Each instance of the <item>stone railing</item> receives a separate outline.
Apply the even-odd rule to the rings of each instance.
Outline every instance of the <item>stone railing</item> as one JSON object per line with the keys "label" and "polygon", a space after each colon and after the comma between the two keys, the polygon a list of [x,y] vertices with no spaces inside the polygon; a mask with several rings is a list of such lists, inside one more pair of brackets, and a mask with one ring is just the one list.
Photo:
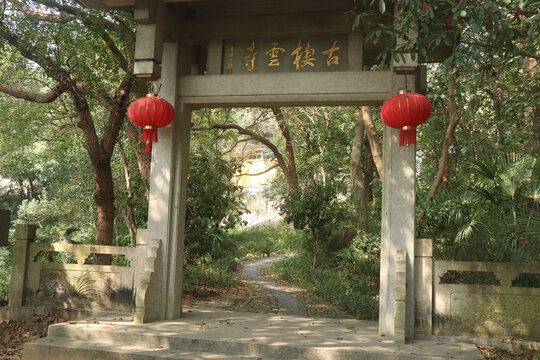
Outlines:
{"label": "stone railing", "polygon": [[[9,306],[38,305],[48,304],[55,307],[100,310],[107,310],[135,312],[135,294],[143,279],[148,277],[146,266],[147,252],[145,237],[145,230],[138,230],[136,247],[117,247],[111,246],[35,243],[36,227],[31,225],[17,225],[15,232],[10,300]],[[126,266],[97,265],[89,263],[88,259],[97,254],[104,254],[124,258],[121,262]],[[62,254],[64,258],[74,260],[69,263],[50,262],[55,255]]]}
{"label": "stone railing", "polygon": [[532,341],[540,341],[540,265],[471,262],[433,261],[431,255],[431,240],[418,239],[416,245],[415,279],[416,309],[416,334],[455,336],[463,336],[502,339],[516,339]]}

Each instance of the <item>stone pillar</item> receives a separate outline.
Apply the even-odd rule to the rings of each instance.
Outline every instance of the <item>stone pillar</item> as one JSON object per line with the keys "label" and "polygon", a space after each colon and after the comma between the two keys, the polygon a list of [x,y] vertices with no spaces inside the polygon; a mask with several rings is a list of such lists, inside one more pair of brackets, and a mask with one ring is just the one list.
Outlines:
{"label": "stone pillar", "polygon": [[432,243],[432,239],[416,239],[415,250],[415,269],[414,273],[415,297],[415,333],[419,334],[432,335],[433,295],[433,270]]}
{"label": "stone pillar", "polygon": [[[410,339],[414,338],[414,271],[415,211],[415,164],[416,146],[399,146],[399,129],[395,129],[385,126],[383,138],[383,176],[381,238],[381,270],[379,332],[388,336],[394,336],[394,302],[396,250],[405,250],[407,259],[406,314],[406,337]],[[396,95],[399,90],[407,89],[415,90],[414,62],[410,61],[410,56],[409,61],[398,63],[392,63],[391,87],[392,91],[390,96]]]}
{"label": "stone pillar", "polygon": [[22,306],[24,301],[24,290],[26,278],[27,260],[27,256],[29,244],[31,242],[35,239],[36,233],[36,225],[28,225],[18,224],[15,229],[15,240],[13,250],[12,272],[11,279],[11,286],[9,300],[9,306]]}
{"label": "stone pillar", "polygon": [[181,316],[184,232],[185,220],[185,203],[187,187],[187,175],[189,154],[190,112],[181,102],[178,96],[178,85],[179,43],[164,43],[161,88],[160,96],[175,105],[175,117],[171,126],[159,130],[159,142],[153,145],[150,186],[149,213],[147,239],[162,239],[160,262],[157,267],[159,282],[158,290],[151,296],[156,296],[156,302],[158,309],[159,319],[173,319]]}

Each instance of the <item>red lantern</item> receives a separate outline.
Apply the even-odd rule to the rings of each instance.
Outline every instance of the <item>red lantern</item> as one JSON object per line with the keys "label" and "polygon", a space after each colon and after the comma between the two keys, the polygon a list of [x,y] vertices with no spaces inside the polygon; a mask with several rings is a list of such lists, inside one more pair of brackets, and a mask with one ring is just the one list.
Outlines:
{"label": "red lantern", "polygon": [[171,104],[155,94],[149,94],[145,97],[139,98],[131,104],[128,110],[128,114],[130,119],[134,124],[143,128],[142,141],[146,143],[146,152],[150,152],[152,142],[158,142],[158,138],[157,129],[164,127],[171,123],[174,117],[174,110]]}
{"label": "red lantern", "polygon": [[405,145],[416,144],[416,126],[423,124],[430,116],[432,111],[432,106],[429,100],[424,96],[417,93],[413,93],[409,90],[400,90],[398,94],[385,102],[381,110],[381,117],[383,122],[388,126],[394,128],[401,129],[399,146]]}

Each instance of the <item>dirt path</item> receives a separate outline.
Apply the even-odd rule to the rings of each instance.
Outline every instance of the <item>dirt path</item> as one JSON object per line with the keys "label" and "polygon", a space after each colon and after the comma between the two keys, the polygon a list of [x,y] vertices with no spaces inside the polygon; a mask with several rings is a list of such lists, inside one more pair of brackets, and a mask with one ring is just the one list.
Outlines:
{"label": "dirt path", "polygon": [[277,299],[278,313],[280,315],[284,315],[306,317],[307,315],[304,305],[295,297],[293,293],[282,287],[280,287],[266,278],[259,275],[259,268],[274,262],[284,259],[287,256],[276,256],[254,262],[246,265],[243,270],[243,274],[250,279],[254,280],[259,284],[269,289],[272,295]]}

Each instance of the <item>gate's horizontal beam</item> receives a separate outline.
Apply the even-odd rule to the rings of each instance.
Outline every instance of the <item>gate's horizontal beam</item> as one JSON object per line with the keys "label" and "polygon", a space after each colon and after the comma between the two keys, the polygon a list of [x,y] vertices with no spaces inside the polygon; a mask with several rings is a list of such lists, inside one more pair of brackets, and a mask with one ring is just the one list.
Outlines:
{"label": "gate's horizontal beam", "polygon": [[361,71],[357,72],[301,73],[230,75],[216,75],[184,76],[179,78],[180,86],[179,93],[183,103],[193,107],[268,106],[276,105],[283,106],[318,105],[375,105],[380,104],[390,96],[390,81],[391,75],[389,71]]}

